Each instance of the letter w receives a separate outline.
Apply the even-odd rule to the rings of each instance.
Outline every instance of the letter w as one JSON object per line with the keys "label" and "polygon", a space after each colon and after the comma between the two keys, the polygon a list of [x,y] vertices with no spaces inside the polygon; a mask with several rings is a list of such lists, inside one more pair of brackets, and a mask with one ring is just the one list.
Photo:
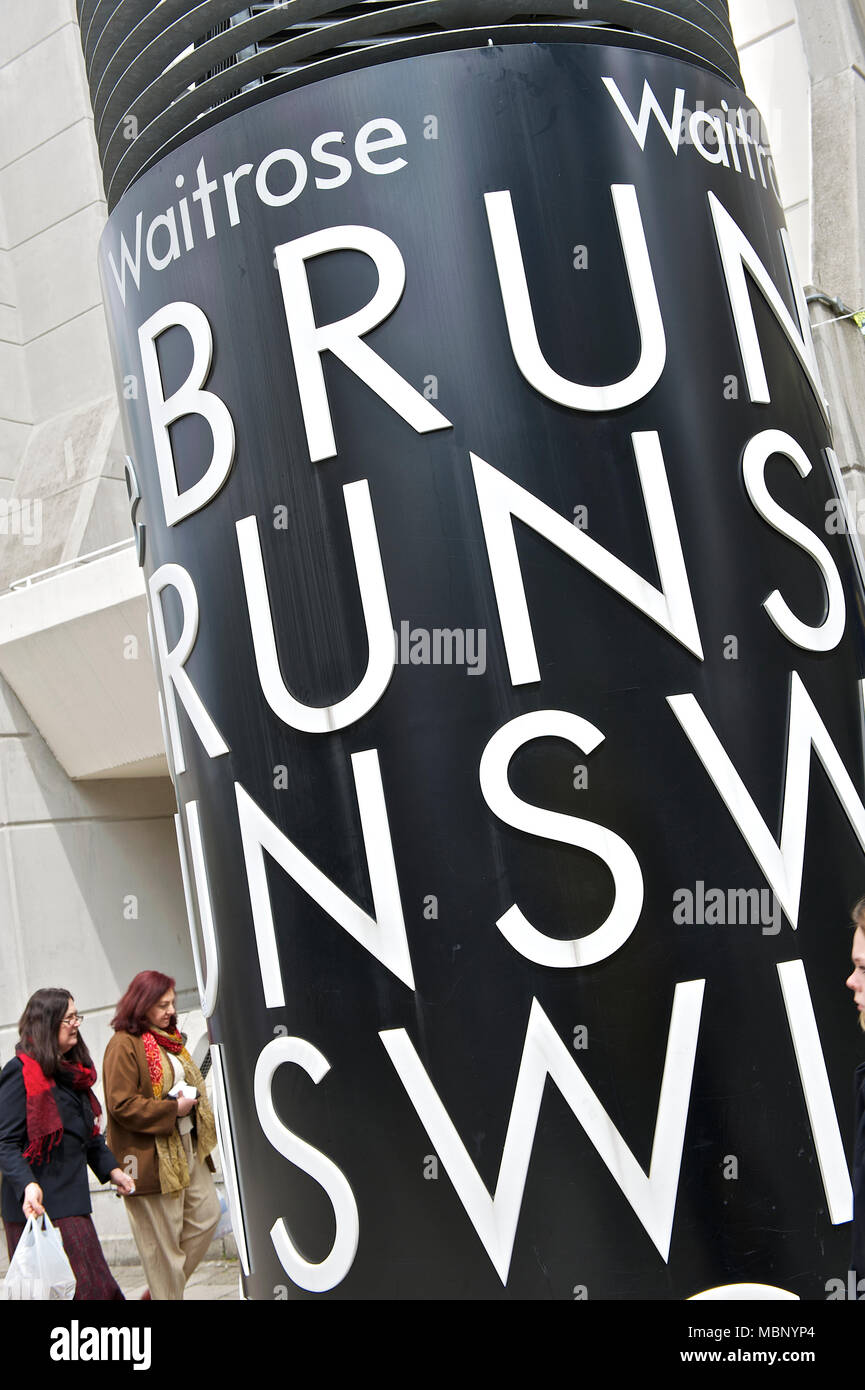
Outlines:
{"label": "letter w", "polygon": [[120,292],[122,302],[125,307],[127,294],[126,277],[128,268],[137,289],[140,283],[142,230],[143,215],[140,211],[137,216],[136,224],[135,257],[133,261],[125,236],[121,233],[120,244],[120,256],[121,264],[119,273],[113,252],[108,252],[108,258],[115,281]]}
{"label": "letter w", "polygon": [[785,788],[782,807],[780,846],[775,839],[693,694],[666,697],[671,708],[731,814],[793,928],[797,927],[802,882],[812,748],[816,753],[865,852],[865,808],[831,738],[797,671],[790,675],[790,686]]}
{"label": "letter w", "polygon": [[702,979],[676,984],[649,1171],[645,1174],[537,1001],[533,999],[495,1193],[491,1198],[404,1029],[385,1030],[379,1035],[406,1090],[502,1283],[506,1284],[546,1078],[550,1075],[664,1260],[668,1259],[705,983]]}
{"label": "letter w", "polygon": [[647,79],[644,82],[639,117],[635,120],[616,83],[612,78],[604,77],[602,81],[639,145],[640,149],[644,151],[651,114],[654,114],[675,154],[677,154],[681,135],[685,93],[684,89],[676,88],[672,118],[668,122]]}

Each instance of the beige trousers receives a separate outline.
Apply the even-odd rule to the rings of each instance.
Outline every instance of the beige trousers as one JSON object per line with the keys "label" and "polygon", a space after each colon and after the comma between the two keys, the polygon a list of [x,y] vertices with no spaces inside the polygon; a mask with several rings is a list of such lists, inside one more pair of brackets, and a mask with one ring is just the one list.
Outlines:
{"label": "beige trousers", "polygon": [[196,1156],[190,1166],[190,1185],[177,1195],[167,1194],[137,1195],[125,1199],[127,1215],[153,1300],[182,1300],[185,1284],[206,1253],[220,1218],[220,1205],[211,1172]]}

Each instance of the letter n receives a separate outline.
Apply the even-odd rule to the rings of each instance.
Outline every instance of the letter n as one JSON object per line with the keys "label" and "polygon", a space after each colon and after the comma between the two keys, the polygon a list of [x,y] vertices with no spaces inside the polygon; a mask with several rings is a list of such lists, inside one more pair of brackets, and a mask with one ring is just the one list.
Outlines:
{"label": "letter n", "polygon": [[710,192],[708,198],[751,402],[769,403],[771,399],[745,274],[746,269],[801,363],[822,412],[828,423],[828,411],[813,344],[807,308],[793,262],[791,245],[786,230],[780,234],[798,321],[794,321],[771,277],[750,242],[716,196]]}
{"label": "letter n", "polygon": [[371,917],[319,870],[267,816],[238,782],[234,786],[266,1008],[285,1006],[275,928],[264,856],[265,850],[325,912],[409,988],[415,989],[377,752],[371,749],[351,756],[376,917]]}
{"label": "letter n", "polygon": [[671,635],[702,661],[703,653],[659,438],[655,431],[631,435],[661,586],[658,590],[610,552],[523,487],[475,455],[471,455],[475,484],[512,683],[517,685],[541,680],[514,533],[513,518],[520,520],[588,570]]}

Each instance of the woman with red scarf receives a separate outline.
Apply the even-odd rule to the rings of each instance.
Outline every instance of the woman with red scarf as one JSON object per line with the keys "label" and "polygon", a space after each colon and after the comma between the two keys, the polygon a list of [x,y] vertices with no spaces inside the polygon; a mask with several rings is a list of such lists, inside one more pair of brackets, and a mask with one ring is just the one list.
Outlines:
{"label": "woman with red scarf", "polygon": [[109,1142],[135,1176],[135,1193],[125,1205],[150,1290],[145,1296],[158,1300],[181,1300],[187,1280],[206,1252],[220,1218],[220,1204],[213,1181],[211,1152],[216,1146],[215,1122],[200,1071],[189,1054],[177,1026],[174,980],[156,971],[143,971],[133,979],[111,1022],[115,1032],[106,1049],[103,1066]]}
{"label": "woman with red scarf", "polygon": [[77,1281],[75,1300],[123,1300],[123,1295],[108,1268],[92,1222],[87,1166],[104,1183],[109,1180],[126,1195],[134,1191],[134,1183],[120,1167],[99,1131],[100,1104],[92,1091],[97,1075],[79,1029],[82,1020],[69,993],[61,989],[41,989],[32,996],[19,1023],[20,1040],[15,1057],[0,1073],[0,1169],[4,1175],[0,1199],[10,1259],[24,1231],[26,1218],[46,1213],[61,1232],[64,1248]]}

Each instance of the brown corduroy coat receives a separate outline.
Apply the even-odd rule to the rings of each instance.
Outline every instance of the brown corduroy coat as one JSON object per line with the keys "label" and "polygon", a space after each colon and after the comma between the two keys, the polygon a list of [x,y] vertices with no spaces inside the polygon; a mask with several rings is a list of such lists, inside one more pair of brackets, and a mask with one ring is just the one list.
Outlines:
{"label": "brown corduroy coat", "polygon": [[[139,1195],[160,1193],[160,1186],[156,1153],[156,1135],[169,1135],[177,1121],[177,1101],[165,1098],[155,1099],[144,1046],[141,1039],[124,1032],[116,1032],[108,1043],[103,1060],[103,1078],[107,1116],[107,1141],[120,1166],[132,1176]],[[209,1155],[206,1161],[211,1170],[213,1165]]]}

